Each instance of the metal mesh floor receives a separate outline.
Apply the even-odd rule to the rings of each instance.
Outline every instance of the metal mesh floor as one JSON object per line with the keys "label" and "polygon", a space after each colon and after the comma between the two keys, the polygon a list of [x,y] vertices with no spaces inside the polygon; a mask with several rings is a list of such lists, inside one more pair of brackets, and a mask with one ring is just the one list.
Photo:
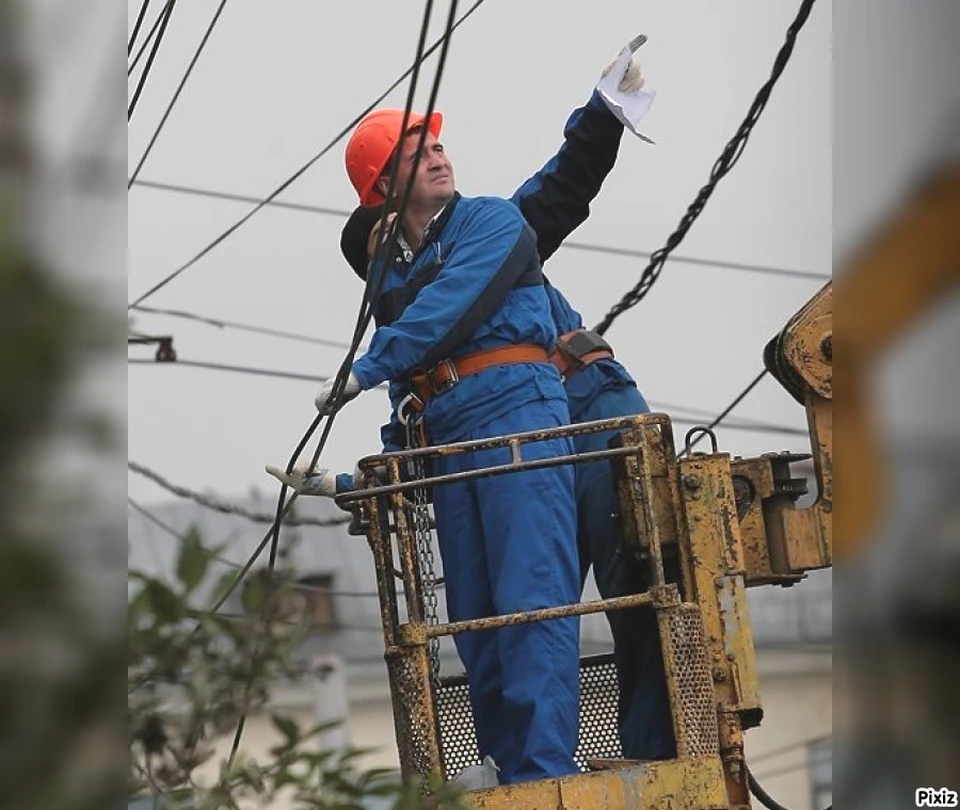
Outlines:
{"label": "metal mesh floor", "polygon": [[[587,771],[587,759],[620,758],[622,754],[617,728],[618,687],[612,653],[582,658],[580,662],[580,682],[579,739],[575,759],[581,771]],[[461,675],[443,679],[436,696],[440,730],[440,740],[447,779],[452,777],[468,766],[480,763],[466,678]]]}

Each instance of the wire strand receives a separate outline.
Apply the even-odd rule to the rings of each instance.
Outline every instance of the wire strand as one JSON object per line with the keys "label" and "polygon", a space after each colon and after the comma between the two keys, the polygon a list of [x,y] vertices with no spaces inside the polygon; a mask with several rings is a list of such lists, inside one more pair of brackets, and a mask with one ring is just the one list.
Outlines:
{"label": "wire strand", "polygon": [[420,63],[432,54],[437,48],[441,47],[453,31],[469,17],[486,0],[477,0],[451,28],[449,33],[446,33],[422,54],[420,58],[334,137],[321,151],[311,158],[261,202],[202,249],[191,259],[150,288],[131,303],[128,308],[138,305],[168,284],[205,256],[241,227],[272,200],[291,185],[347,135],[367,113],[371,111],[408,76],[418,68]]}
{"label": "wire strand", "polygon": [[151,43],[168,8],[174,0],[167,0],[151,27],[136,56],[128,67],[128,77],[130,76],[144,53]]}
{"label": "wire strand", "polygon": [[603,336],[618,317],[641,301],[648,293],[658,278],[667,259],[675,247],[681,243],[691,227],[703,210],[720,180],[735,166],[743,152],[752,130],[764,109],[775,85],[787,64],[792,53],[796,38],[809,16],[815,0],[802,0],[798,13],[787,31],[785,40],[777,55],[769,78],[757,93],[745,118],[732,139],[728,143],[712,168],[708,182],[700,190],[664,246],[653,253],[637,284],[614,305],[594,329]]}
{"label": "wire strand", "polygon": [[[133,472],[151,481],[172,494],[192,501],[208,509],[225,514],[240,516],[254,522],[274,524],[275,516],[264,513],[255,512],[212,496],[198,493],[188,488],[174,484],[153,470],[132,460],[128,460],[128,469]],[[287,524],[293,526],[305,526],[328,527],[342,525],[350,522],[351,518],[346,516],[323,519],[308,517],[292,517],[287,519]]]}
{"label": "wire strand", "polygon": [[128,58],[132,51],[144,19],[150,0],[143,0],[132,32],[128,42]]}
{"label": "wire strand", "polygon": [[177,88],[158,125],[150,139],[145,150],[133,172],[131,177],[128,181],[128,190],[139,174],[145,162],[156,142],[191,74],[198,59],[204,48],[228,0],[221,1],[211,21],[206,30],[202,39],[189,64],[186,71]]}
{"label": "wire strand", "polygon": [[313,336],[218,318],[180,310],[136,306],[134,310],[145,313],[168,316],[197,322],[223,329],[233,329],[282,338],[340,349],[349,349],[349,344],[345,342],[320,338]]}
{"label": "wire strand", "polygon": [[[712,420],[706,429],[711,430],[721,423],[732,410],[753,390],[768,373],[765,367],[737,396],[719,415]],[[707,433],[700,433],[689,446],[679,453],[678,457],[682,456],[695,447],[707,436]]]}
{"label": "wire strand", "polygon": [[177,0],[170,0],[165,9],[164,15],[146,63],[142,72],[132,99],[128,107],[128,122],[129,122],[141,96],[147,79],[150,72]]}
{"label": "wire strand", "polygon": [[[230,201],[257,204],[263,202],[267,205],[296,211],[348,218],[352,212],[347,210],[273,199],[266,201],[254,196],[203,189],[194,187],[148,180],[136,179],[133,185],[155,190]],[[827,274],[770,266],[671,254],[668,260],[681,263],[808,280],[825,281],[831,277]],[[648,258],[654,254],[647,251],[571,241],[566,241],[559,247],[614,256]]]}

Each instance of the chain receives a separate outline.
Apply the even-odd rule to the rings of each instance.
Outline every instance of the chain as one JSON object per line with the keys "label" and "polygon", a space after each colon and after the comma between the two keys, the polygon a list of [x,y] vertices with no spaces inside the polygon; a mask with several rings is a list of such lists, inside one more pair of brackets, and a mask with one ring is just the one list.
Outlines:
{"label": "chain", "polygon": [[[418,487],[412,492],[413,509],[412,509],[414,529],[420,573],[425,622],[429,625],[438,625],[438,600],[436,591],[437,581],[435,570],[429,514],[425,487]],[[428,643],[428,651],[431,667],[432,681],[435,688],[439,688],[440,682],[439,638],[433,636]],[[422,446],[420,428],[420,423],[410,419],[406,425],[407,445],[410,449]],[[410,467],[414,479],[421,480],[425,477],[423,462],[419,457],[410,460]]]}

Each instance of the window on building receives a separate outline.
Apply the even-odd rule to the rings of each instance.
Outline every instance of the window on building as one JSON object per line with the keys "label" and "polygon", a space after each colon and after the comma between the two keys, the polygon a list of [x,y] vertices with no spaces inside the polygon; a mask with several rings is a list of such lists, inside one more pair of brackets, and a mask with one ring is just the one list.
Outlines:
{"label": "window on building", "polygon": [[[328,632],[338,630],[338,619],[336,614],[334,595],[334,575],[330,573],[318,573],[303,575],[293,582],[287,584],[283,592],[283,599],[279,612],[285,621],[319,632]],[[266,570],[261,570],[251,575],[245,587],[258,590],[261,594],[245,600],[244,605],[247,612],[259,613],[263,593],[268,574]]]}
{"label": "window on building", "polygon": [[295,590],[300,595],[304,618],[311,627],[322,631],[336,630],[338,624],[333,593],[334,587],[334,578],[332,574],[318,573],[301,577],[295,586]]}
{"label": "window on building", "polygon": [[820,810],[832,806],[832,739],[822,739],[813,742],[809,745],[808,752],[810,767],[812,804],[812,810]]}

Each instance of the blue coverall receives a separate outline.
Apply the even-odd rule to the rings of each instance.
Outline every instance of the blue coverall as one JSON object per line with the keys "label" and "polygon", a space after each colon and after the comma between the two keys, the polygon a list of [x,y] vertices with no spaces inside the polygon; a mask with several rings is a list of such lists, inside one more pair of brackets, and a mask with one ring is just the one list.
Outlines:
{"label": "blue coverall", "polygon": [[[371,280],[384,275],[381,293],[373,306],[378,327],[365,354],[352,368],[364,390],[388,379],[393,416],[408,390],[408,375],[417,368],[431,368],[445,359],[512,344],[536,344],[549,351],[558,336],[545,289],[534,235],[515,206],[499,198],[464,198],[457,194],[428,230],[411,263],[388,261],[370,269]],[[574,469],[569,465],[434,486],[433,503],[444,570],[449,618],[454,621],[576,603],[580,592]],[[578,619],[574,617],[455,636],[466,671],[481,756],[491,755],[500,767],[500,781],[506,784],[575,773],[578,716]],[[448,443],[568,424],[565,390],[556,367],[544,362],[496,366],[461,379],[453,388],[430,399],[423,414],[430,443]],[[437,459],[431,472],[438,475],[510,461],[507,448]],[[574,449],[569,439],[558,439],[526,445],[525,459],[569,454]],[[384,433],[385,449],[398,449],[395,419]]]}
{"label": "blue coverall", "polygon": [[[595,92],[587,104],[572,113],[564,129],[564,144],[553,158],[510,197],[535,231],[542,263],[550,258],[567,236],[589,216],[589,206],[615,162],[624,129]],[[657,629],[652,609],[642,608],[629,611],[613,611],[608,614],[615,645],[615,659],[620,693],[618,723],[623,754],[629,759],[655,759],[676,756]],[[592,563],[599,592],[606,598],[632,593],[648,585],[634,563],[621,554],[619,508],[609,463],[580,464],[577,473],[578,540],[582,585]],[[595,362],[565,382],[570,418],[574,423],[648,412],[648,407],[631,376],[619,362],[605,359]],[[558,335],[582,327],[582,319],[556,287],[546,283],[552,314]],[[384,445],[389,451],[403,448],[403,431],[394,416],[383,432]],[[578,436],[574,442],[578,453],[605,447],[609,434]],[[342,475],[337,488],[347,490],[351,485],[350,475]],[[354,251],[359,257],[365,253],[365,233]],[[357,274],[366,279],[365,269],[352,261]],[[402,267],[404,257],[397,255],[393,262]]]}
{"label": "blue coverall", "polygon": [[[616,160],[623,128],[595,92],[587,105],[571,114],[564,131],[565,142],[556,155],[510,197],[537,234],[541,262],[545,264],[567,236],[589,216],[589,202],[595,197]],[[650,607],[607,613],[613,637],[619,692],[618,723],[623,754],[628,759],[659,759],[675,757],[676,751],[655,613]],[[576,484],[581,581],[585,581],[591,562],[600,595],[605,598],[630,594],[650,586],[636,563],[622,554],[619,506],[610,463],[578,464]],[[614,359],[601,359],[569,377],[565,383],[571,424],[649,412],[649,408],[628,371]],[[559,335],[584,327],[582,318],[556,287],[546,282],[553,316]],[[578,453],[606,448],[611,432],[580,435],[573,440]]]}

